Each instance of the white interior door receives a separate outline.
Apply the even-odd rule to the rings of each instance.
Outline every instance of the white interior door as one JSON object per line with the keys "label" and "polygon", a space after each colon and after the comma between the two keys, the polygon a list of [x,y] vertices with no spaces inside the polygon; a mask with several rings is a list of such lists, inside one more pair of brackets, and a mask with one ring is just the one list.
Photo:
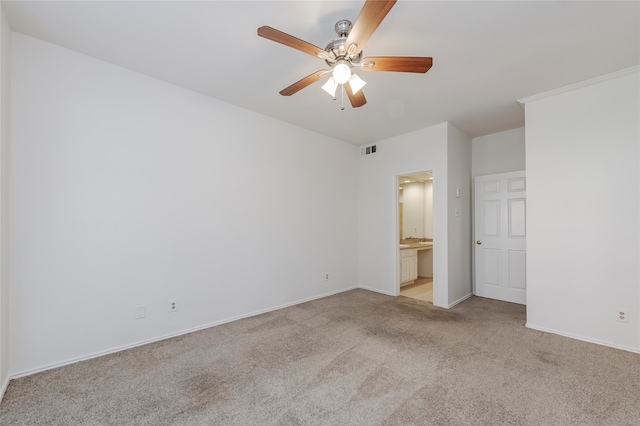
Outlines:
{"label": "white interior door", "polygon": [[524,170],[515,172],[475,177],[475,292],[477,296],[522,304],[526,304],[526,182]]}

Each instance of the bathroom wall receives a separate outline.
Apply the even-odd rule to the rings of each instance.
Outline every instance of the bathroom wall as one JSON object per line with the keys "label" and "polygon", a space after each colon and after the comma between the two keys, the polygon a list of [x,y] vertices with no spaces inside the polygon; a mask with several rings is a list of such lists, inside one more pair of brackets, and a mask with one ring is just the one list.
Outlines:
{"label": "bathroom wall", "polygon": [[411,183],[402,183],[403,205],[403,230],[404,238],[424,238],[424,200],[425,196],[424,189],[424,184],[421,182],[415,182]]}
{"label": "bathroom wall", "polygon": [[419,182],[401,183],[400,185],[403,189],[400,191],[402,199],[400,201],[403,205],[403,231],[404,238],[426,238],[433,239],[433,182],[431,181]]}

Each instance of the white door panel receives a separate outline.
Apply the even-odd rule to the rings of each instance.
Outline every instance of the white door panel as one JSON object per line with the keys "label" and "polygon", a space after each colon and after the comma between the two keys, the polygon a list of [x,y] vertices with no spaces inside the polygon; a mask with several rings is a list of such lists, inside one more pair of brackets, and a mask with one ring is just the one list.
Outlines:
{"label": "white door panel", "polygon": [[524,171],[485,176],[475,177],[475,277],[476,295],[515,303],[526,304],[526,180]]}
{"label": "white door panel", "polygon": [[510,287],[515,289],[526,290],[526,252],[523,250],[509,250],[509,283]]}

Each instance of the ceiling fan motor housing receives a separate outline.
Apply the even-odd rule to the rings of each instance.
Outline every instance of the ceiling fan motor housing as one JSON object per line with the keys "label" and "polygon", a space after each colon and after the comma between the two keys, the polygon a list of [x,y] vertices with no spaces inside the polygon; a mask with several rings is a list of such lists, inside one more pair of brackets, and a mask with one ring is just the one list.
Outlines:
{"label": "ceiling fan motor housing", "polygon": [[357,65],[360,61],[362,57],[362,51],[357,55],[350,55],[345,48],[345,43],[352,28],[352,23],[348,20],[340,20],[335,25],[335,30],[339,37],[330,42],[325,49],[329,54],[331,59],[325,59],[325,61],[328,65],[333,67],[339,60],[345,60],[353,65]]}

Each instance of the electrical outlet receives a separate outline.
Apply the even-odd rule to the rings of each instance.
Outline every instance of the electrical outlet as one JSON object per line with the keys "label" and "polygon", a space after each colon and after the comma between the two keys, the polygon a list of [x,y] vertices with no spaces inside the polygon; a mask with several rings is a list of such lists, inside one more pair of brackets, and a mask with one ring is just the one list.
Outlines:
{"label": "electrical outlet", "polygon": [[617,316],[617,321],[620,322],[628,323],[629,321],[629,317],[628,319],[629,314],[627,308],[620,308],[616,310]]}
{"label": "electrical outlet", "polygon": [[169,310],[170,312],[174,312],[178,310],[178,306],[177,299],[170,299],[169,302]]}
{"label": "electrical outlet", "polygon": [[325,281],[328,281],[329,279],[329,273],[326,273],[325,276]]}

